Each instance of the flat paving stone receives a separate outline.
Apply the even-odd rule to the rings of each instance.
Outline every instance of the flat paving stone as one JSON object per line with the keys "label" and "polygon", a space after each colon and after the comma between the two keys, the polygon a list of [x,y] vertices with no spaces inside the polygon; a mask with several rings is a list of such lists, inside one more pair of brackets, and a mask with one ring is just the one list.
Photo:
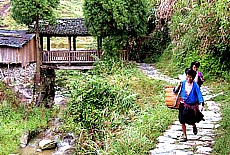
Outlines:
{"label": "flat paving stone", "polygon": [[181,136],[181,131],[171,131],[173,132],[169,131],[167,133],[166,131],[163,135],[163,136],[168,137],[175,139],[176,139]]}
{"label": "flat paving stone", "polygon": [[175,154],[174,152],[174,155],[193,155],[193,152],[184,150],[174,150]]}
{"label": "flat paving stone", "polygon": [[213,148],[207,147],[198,146],[197,149],[196,153],[209,154],[211,153],[212,149]]}
{"label": "flat paving stone", "polygon": [[177,131],[182,131],[182,129],[181,125],[172,125],[170,128],[170,130]]}
{"label": "flat paving stone", "polygon": [[190,140],[186,142],[186,145],[193,146],[197,146],[202,145],[202,147],[205,143],[205,142],[197,140]]}
{"label": "flat paving stone", "polygon": [[158,142],[163,143],[168,143],[172,144],[175,143],[176,140],[168,137],[162,136],[160,136],[157,138]]}
{"label": "flat paving stone", "polygon": [[187,135],[188,140],[198,140],[202,137],[201,136],[197,135]]}
{"label": "flat paving stone", "polygon": [[166,149],[156,148],[158,149],[150,150],[150,155],[172,155],[176,152],[174,150],[170,149]]}
{"label": "flat paving stone", "polygon": [[204,103],[208,106],[216,105],[218,104],[214,101],[207,101]]}
{"label": "flat paving stone", "polygon": [[205,136],[199,139],[202,141],[213,141],[213,138],[208,136]]}

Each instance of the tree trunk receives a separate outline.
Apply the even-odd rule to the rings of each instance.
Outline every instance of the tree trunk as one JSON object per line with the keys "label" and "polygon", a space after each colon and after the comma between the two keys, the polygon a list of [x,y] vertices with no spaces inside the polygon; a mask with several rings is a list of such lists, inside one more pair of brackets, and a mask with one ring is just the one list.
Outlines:
{"label": "tree trunk", "polygon": [[39,22],[38,24],[39,20],[38,22],[38,16],[36,19],[36,25],[35,23],[36,28],[35,26],[36,34],[36,53],[37,57],[36,62],[36,83],[35,81],[36,85],[37,86],[40,82],[40,50],[39,45],[40,47],[39,42],[40,42],[39,33],[39,26],[38,28]]}

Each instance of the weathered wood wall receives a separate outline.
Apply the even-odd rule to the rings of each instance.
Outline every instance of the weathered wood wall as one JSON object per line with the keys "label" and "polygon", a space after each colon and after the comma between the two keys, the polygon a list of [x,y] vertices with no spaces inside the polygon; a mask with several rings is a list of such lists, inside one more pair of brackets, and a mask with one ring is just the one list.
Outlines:
{"label": "weathered wood wall", "polygon": [[6,46],[4,46],[0,47],[0,63],[4,63],[9,64],[7,63],[13,64],[11,63],[19,64],[19,63],[23,65],[21,66],[25,66],[28,63],[35,62],[36,60],[36,49],[35,38],[33,38],[26,44],[21,48],[17,48]]}
{"label": "weathered wood wall", "polygon": [[22,66],[25,66],[27,63],[36,62],[36,42],[34,37],[33,39],[32,39],[26,44],[21,48],[19,49],[19,53],[21,57],[20,62],[21,64],[22,62]]}
{"label": "weathered wood wall", "polygon": [[18,48],[16,48],[4,46],[5,47],[1,47],[0,50],[0,63],[19,63],[19,55],[20,57],[19,53]]}

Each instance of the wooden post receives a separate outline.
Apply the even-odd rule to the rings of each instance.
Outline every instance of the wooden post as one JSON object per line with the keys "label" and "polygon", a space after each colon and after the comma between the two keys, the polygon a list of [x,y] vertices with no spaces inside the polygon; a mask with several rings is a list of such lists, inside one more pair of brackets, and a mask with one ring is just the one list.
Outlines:
{"label": "wooden post", "polygon": [[11,83],[10,82],[10,74],[9,67],[10,69],[9,64],[11,63],[8,63],[8,67],[7,71],[8,73],[7,84]]}
{"label": "wooden post", "polygon": [[27,65],[26,63],[24,70],[24,83],[26,83],[27,74],[26,73]]}
{"label": "wooden post", "polygon": [[68,36],[68,48],[70,52],[71,50],[71,36]]}
{"label": "wooden post", "polygon": [[24,70],[24,83],[26,83],[27,76],[26,72],[27,64],[27,60],[28,58],[26,53],[24,53],[24,57],[23,64],[22,63]]}
{"label": "wooden post", "polygon": [[36,62],[36,80],[35,80],[36,82],[35,83],[37,87],[39,82],[40,84],[40,64],[41,58],[40,60],[40,55],[39,40],[40,42],[39,35],[39,26],[38,28],[39,23],[38,23],[39,21],[37,16],[36,19],[36,27],[35,25],[36,31],[36,59],[37,57]]}
{"label": "wooden post", "polygon": [[50,51],[51,49],[50,41],[50,37],[48,35],[47,40],[47,51]]}
{"label": "wooden post", "polygon": [[69,53],[68,57],[69,55],[69,67],[71,63],[71,53],[70,55],[71,47],[71,36],[68,36],[68,45],[69,47],[68,46],[69,50],[68,55]]}
{"label": "wooden post", "polygon": [[101,50],[102,46],[102,37],[97,37],[97,42],[98,50]]}
{"label": "wooden post", "polygon": [[43,36],[40,36],[40,44],[41,50],[42,52],[44,47],[43,46]]}
{"label": "wooden post", "polygon": [[73,39],[73,50],[76,51],[76,36],[74,36]]}
{"label": "wooden post", "polygon": [[69,62],[69,67],[71,64],[71,54],[69,50],[68,52],[68,56]]}

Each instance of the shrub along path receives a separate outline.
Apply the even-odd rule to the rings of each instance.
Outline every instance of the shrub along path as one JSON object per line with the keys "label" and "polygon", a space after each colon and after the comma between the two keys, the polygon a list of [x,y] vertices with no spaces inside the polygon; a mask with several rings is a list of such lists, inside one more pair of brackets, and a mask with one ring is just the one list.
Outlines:
{"label": "shrub along path", "polygon": [[[204,114],[205,121],[201,121],[201,122],[196,124],[198,129],[198,134],[194,135],[192,130],[192,126],[187,125],[187,130],[188,142],[180,142],[179,140],[182,136],[182,132],[181,125],[179,121],[175,121],[162,135],[158,137],[158,143],[155,149],[150,151],[150,155],[158,155],[156,154],[165,155],[173,155],[171,154],[186,155],[211,154],[212,149],[215,142],[214,140],[215,134],[215,130],[220,126],[218,123],[221,119],[221,115],[220,111],[219,104],[214,102],[212,98],[223,93],[212,95],[209,88],[205,86],[202,86],[201,89],[205,102],[205,108],[202,113]],[[147,75],[152,78],[157,79],[164,80],[169,82],[173,85],[176,85],[179,81],[175,79],[163,75],[159,72],[152,66],[148,64],[141,63],[137,66]]]}

